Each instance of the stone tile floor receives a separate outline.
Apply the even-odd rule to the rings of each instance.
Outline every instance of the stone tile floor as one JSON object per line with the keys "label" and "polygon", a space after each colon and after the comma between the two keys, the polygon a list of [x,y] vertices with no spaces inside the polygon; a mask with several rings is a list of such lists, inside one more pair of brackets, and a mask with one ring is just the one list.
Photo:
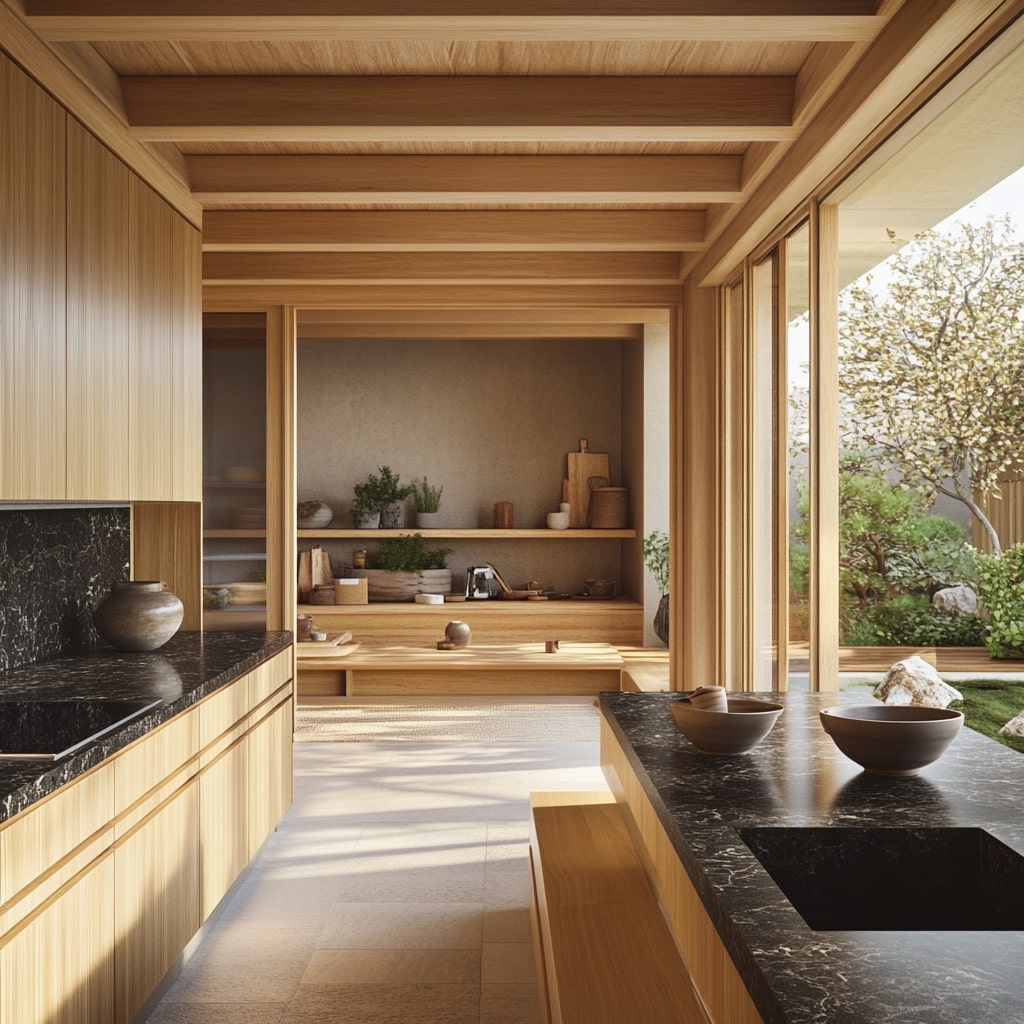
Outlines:
{"label": "stone tile floor", "polygon": [[594,741],[548,742],[363,742],[295,744],[295,802],[252,866],[251,871],[148,1018],[150,1024],[537,1024],[540,1020],[529,915],[529,793],[534,790],[603,789],[594,710]]}

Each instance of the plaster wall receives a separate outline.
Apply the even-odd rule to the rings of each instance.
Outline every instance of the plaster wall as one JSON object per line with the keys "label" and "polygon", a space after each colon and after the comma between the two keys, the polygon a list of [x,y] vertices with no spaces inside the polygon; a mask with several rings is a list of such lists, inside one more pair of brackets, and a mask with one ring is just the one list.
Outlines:
{"label": "plaster wall", "polygon": [[[591,451],[608,453],[612,485],[619,485],[630,471],[623,459],[624,418],[642,415],[641,409],[623,410],[623,360],[643,360],[640,343],[600,340],[532,340],[493,342],[466,340],[299,340],[297,386],[298,500],[323,499],[335,510],[334,527],[349,528],[354,485],[387,464],[406,484],[423,477],[444,488],[441,509],[445,528],[492,528],[495,501],[513,501],[516,527],[545,527],[546,512],[558,510],[568,454],[586,437]],[[622,581],[621,544],[617,541],[504,541],[485,539],[437,541],[456,550],[448,560],[457,581],[468,566],[491,561],[514,587],[532,578],[551,588],[579,591],[585,578],[598,575]],[[355,543],[324,542],[338,566],[347,563]],[[372,561],[372,531],[367,531],[367,546]],[[411,505],[407,525],[413,529]]]}

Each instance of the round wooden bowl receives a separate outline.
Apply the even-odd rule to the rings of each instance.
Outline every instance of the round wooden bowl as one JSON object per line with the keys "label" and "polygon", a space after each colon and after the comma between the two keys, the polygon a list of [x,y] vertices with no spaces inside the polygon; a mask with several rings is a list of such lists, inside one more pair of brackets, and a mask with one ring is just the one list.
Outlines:
{"label": "round wooden bowl", "polygon": [[824,709],[818,713],[822,726],[842,753],[872,774],[900,776],[912,775],[941,756],[956,737],[962,727],[964,716],[960,711],[920,706],[865,705]]}
{"label": "round wooden bowl", "polygon": [[702,753],[721,755],[740,754],[749,751],[768,735],[783,710],[783,705],[752,698],[729,698],[727,712],[708,710],[695,707],[687,700],[673,700],[668,703],[677,726],[686,738]]}

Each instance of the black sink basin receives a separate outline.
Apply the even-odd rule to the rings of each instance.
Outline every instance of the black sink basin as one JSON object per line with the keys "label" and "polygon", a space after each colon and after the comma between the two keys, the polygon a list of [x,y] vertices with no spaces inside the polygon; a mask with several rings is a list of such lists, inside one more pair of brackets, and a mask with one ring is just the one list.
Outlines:
{"label": "black sink basin", "polygon": [[0,759],[58,760],[135,719],[160,703],[160,699],[82,699],[0,702]]}
{"label": "black sink basin", "polygon": [[1024,858],[981,828],[739,828],[741,837],[809,926],[816,930],[863,931],[920,930],[1024,930]]}

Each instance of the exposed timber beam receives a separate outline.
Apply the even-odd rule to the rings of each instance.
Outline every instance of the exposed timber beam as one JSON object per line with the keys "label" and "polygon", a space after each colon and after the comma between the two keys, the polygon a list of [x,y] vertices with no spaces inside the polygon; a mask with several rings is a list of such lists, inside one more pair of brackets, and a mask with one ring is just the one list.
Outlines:
{"label": "exposed timber beam", "polygon": [[296,312],[300,331],[316,325],[358,323],[363,324],[426,323],[438,325],[456,324],[468,324],[498,320],[503,323],[515,322],[533,325],[543,324],[588,324],[591,331],[597,323],[669,323],[669,312],[664,309],[618,307],[611,314],[608,309],[587,305],[575,307],[560,306],[545,308],[511,306],[496,313],[492,310],[483,311],[456,306],[436,308],[410,307],[396,309],[390,308],[324,308],[302,309]]}
{"label": "exposed timber beam", "polygon": [[549,251],[677,252],[703,248],[704,211],[476,211],[208,211],[204,219],[203,247],[206,252],[240,250],[253,252],[440,251]]}
{"label": "exposed timber beam", "polygon": [[306,308],[342,309],[350,307],[398,310],[413,308],[424,311],[457,306],[468,309],[491,310],[522,306],[546,307],[571,306],[589,306],[607,311],[619,307],[650,307],[653,317],[664,307],[675,306],[682,300],[683,288],[678,285],[583,285],[556,283],[544,285],[491,283],[467,288],[464,284],[446,285],[416,283],[401,285],[346,284],[312,285],[303,283],[280,285],[269,288],[265,285],[203,285],[203,308],[207,311],[249,309],[281,304]]}
{"label": "exposed timber beam", "polygon": [[190,155],[186,160],[192,191],[204,204],[275,203],[414,203],[437,202],[497,203],[691,203],[734,202],[742,198],[741,180],[744,159],[741,155],[527,156],[363,155]]}
{"label": "exposed timber beam", "polygon": [[159,3],[119,0],[25,0],[25,10],[34,31],[47,40],[146,41],[304,41],[437,40],[606,41],[719,40],[761,42],[867,39],[877,30],[877,0],[518,0],[513,4],[482,0],[350,0],[342,6],[332,0],[169,0]]}
{"label": "exposed timber beam", "polygon": [[299,253],[269,253],[207,252],[203,258],[203,280],[207,283],[248,283],[255,284],[361,282],[380,284],[399,284],[403,282],[479,284],[493,282],[542,284],[551,283],[580,284],[671,284],[678,281],[679,256],[669,252],[603,252],[549,253],[441,252],[424,259],[420,253],[397,252]]}
{"label": "exposed timber beam", "polygon": [[595,323],[533,324],[482,321],[462,324],[447,324],[369,323],[365,322],[313,324],[299,329],[299,341],[315,339],[354,339],[443,340],[466,339],[480,341],[521,339],[536,340],[598,340],[643,341],[645,325],[632,323]]}
{"label": "exposed timber beam", "polygon": [[710,246],[693,271],[695,281],[702,285],[725,284],[746,254],[817,188],[876,133],[891,131],[894,112],[903,107],[907,117],[926,98],[929,76],[940,77],[945,63],[964,61],[1020,15],[1020,3],[1001,0],[906,0],[859,62],[856,72],[824,103],[795,144],[789,148],[738,213],[719,222],[709,216]]}
{"label": "exposed timber beam", "polygon": [[535,140],[570,137],[575,140],[732,139],[775,139],[792,137],[795,78],[788,76],[409,76],[128,76],[122,82],[126,113],[134,135],[153,141],[320,141],[425,138]]}

